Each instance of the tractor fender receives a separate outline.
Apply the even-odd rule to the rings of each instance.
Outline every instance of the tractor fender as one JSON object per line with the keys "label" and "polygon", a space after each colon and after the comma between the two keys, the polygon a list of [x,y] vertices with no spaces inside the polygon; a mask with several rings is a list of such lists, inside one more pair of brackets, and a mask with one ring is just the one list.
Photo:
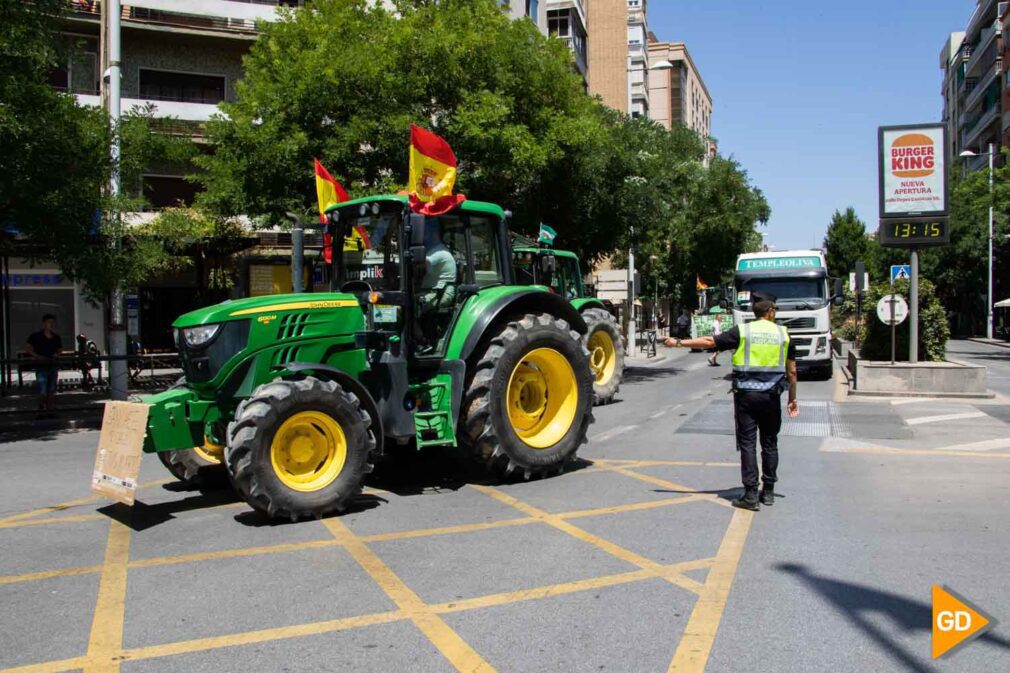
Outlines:
{"label": "tractor fender", "polygon": [[360,382],[343,371],[333,367],[317,363],[288,363],[280,374],[280,377],[286,379],[311,373],[315,378],[333,381],[356,395],[371,418],[376,438],[379,444],[378,449],[381,454],[384,432],[382,421],[377,404],[369,392]]}
{"label": "tractor fender", "polygon": [[567,321],[572,329],[584,335],[588,328],[581,314],[559,295],[540,290],[530,289],[502,296],[486,307],[472,327],[465,341],[458,357],[463,360],[469,359],[490,330],[511,318],[530,313],[549,313]]}
{"label": "tractor fender", "polygon": [[605,305],[598,299],[594,297],[589,297],[585,298],[578,298],[572,301],[571,303],[574,308],[581,313],[589,309],[597,309],[606,310]]}

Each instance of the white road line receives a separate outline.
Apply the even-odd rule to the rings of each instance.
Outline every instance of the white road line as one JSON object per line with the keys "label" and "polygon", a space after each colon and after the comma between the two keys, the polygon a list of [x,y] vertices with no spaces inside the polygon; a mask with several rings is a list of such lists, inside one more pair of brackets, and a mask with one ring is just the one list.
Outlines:
{"label": "white road line", "polygon": [[654,420],[660,418],[669,412],[680,408],[684,404],[677,404],[670,407],[661,410],[653,414],[649,418]]}
{"label": "white road line", "polygon": [[592,441],[605,441],[617,436],[638,428],[638,425],[632,425],[628,426],[620,426],[611,430],[601,433],[589,439]]}
{"label": "white road line", "polygon": [[937,401],[936,398],[920,397],[914,397],[910,398],[891,399],[890,403],[895,406],[918,403],[933,402]]}
{"label": "white road line", "polygon": [[923,424],[948,421],[963,420],[988,416],[985,412],[976,411],[974,412],[969,412],[945,414],[906,419],[906,424],[914,426]]}
{"label": "white road line", "polygon": [[997,439],[987,440],[970,443],[953,445],[941,447],[943,450],[958,451],[992,451],[1010,448],[1010,439],[1006,438],[999,438]]}

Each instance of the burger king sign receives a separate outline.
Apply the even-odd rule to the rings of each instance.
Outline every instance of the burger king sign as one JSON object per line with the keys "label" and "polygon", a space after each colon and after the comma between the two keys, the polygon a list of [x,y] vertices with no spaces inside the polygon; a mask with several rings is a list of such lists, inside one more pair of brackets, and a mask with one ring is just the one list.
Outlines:
{"label": "burger king sign", "polygon": [[881,127],[879,131],[880,163],[880,217],[943,216],[947,211],[947,187],[944,126],[940,125],[918,125],[914,126]]}

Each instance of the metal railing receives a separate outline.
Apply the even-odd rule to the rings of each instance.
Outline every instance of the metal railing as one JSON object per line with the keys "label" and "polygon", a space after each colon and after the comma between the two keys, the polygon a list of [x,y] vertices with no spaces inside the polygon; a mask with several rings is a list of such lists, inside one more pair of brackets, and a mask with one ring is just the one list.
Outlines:
{"label": "metal railing", "polygon": [[[254,36],[257,32],[254,20],[240,18],[190,14],[123,4],[121,11],[121,19],[128,22],[145,23],[181,28],[209,30]],[[100,20],[101,14],[101,0],[71,0],[71,16]]]}
{"label": "metal railing", "polygon": [[69,374],[57,389],[64,391],[77,388],[87,391],[100,390],[110,386],[107,377],[108,363],[115,361],[127,361],[130,383],[137,383],[144,377],[151,381],[160,376],[177,378],[181,373],[178,352],[166,352],[115,356],[74,353],[61,354],[53,358],[22,357],[0,360],[0,397],[20,392],[26,392],[36,385],[35,372],[43,368],[56,368],[61,379],[64,373]]}

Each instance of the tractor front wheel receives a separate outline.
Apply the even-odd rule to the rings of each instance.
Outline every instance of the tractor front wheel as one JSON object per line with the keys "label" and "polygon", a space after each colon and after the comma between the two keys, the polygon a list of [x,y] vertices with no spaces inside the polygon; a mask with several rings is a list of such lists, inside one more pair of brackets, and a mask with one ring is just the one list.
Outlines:
{"label": "tractor front wheel", "polygon": [[529,315],[510,323],[491,339],[481,356],[465,393],[462,439],[474,459],[496,476],[518,471],[526,478],[560,470],[586,440],[588,426],[591,421],[592,381],[588,358],[579,335],[565,321],[546,314]]}
{"label": "tractor front wheel", "polygon": [[279,380],[261,386],[237,408],[234,420],[229,424],[226,463],[237,493],[254,508],[272,518],[288,518],[293,521],[310,516],[318,517],[345,509],[349,501],[360,492],[365,476],[372,470],[377,443],[371,428],[373,420],[362,408],[357,396],[334,382],[309,377],[302,380],[289,381]]}
{"label": "tractor front wheel", "polygon": [[224,446],[216,443],[207,438],[202,446],[189,449],[157,452],[158,457],[164,466],[180,481],[197,486],[207,486],[217,483],[227,485],[227,480],[223,462],[224,454]]}
{"label": "tractor front wheel", "polygon": [[593,386],[594,405],[600,405],[612,402],[620,386],[623,377],[625,352],[622,338],[615,319],[608,311],[601,309],[588,309],[582,314],[588,328],[584,340],[589,353],[590,365],[594,379]]}

